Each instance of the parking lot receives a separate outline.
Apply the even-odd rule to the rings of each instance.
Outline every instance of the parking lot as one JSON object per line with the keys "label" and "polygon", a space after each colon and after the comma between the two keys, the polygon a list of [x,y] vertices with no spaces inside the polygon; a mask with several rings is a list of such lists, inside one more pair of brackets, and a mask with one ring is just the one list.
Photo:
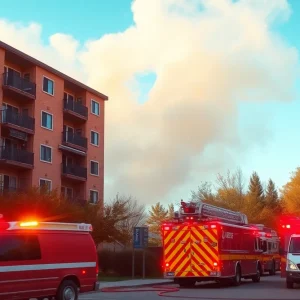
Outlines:
{"label": "parking lot", "polygon": [[[214,300],[261,300],[275,300],[280,299],[284,300],[295,299],[299,299],[300,287],[296,286],[293,290],[286,289],[284,280],[278,275],[274,276],[268,276],[262,277],[260,283],[254,283],[250,280],[243,280],[241,285],[238,287],[221,287],[214,283],[203,283],[189,289],[183,288],[176,292],[168,293],[163,296],[158,295],[159,292],[155,291],[145,291],[150,289],[150,287],[144,288],[139,291],[138,287],[134,288],[134,291],[128,292],[116,292],[110,293],[100,292],[82,295],[78,298],[81,300],[137,300],[173,299],[172,298],[180,300],[189,299]],[[177,285],[171,284],[165,286],[179,287]],[[164,288],[164,286],[160,286],[160,290]]]}

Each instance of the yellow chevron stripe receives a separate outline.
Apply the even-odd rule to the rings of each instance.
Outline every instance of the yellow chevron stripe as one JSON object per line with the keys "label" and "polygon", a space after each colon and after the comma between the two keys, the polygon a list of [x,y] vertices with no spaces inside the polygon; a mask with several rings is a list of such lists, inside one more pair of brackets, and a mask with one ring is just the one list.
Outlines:
{"label": "yellow chevron stripe", "polygon": [[[186,257],[183,261],[175,271],[175,275],[179,273],[185,272],[189,271],[190,265],[189,265],[187,270],[182,270],[184,266],[188,261],[190,259],[187,255]],[[184,274],[180,275],[183,276],[183,275]]]}
{"label": "yellow chevron stripe", "polygon": [[171,231],[165,231],[164,240],[164,242],[165,244],[169,242],[172,238],[172,237],[178,233],[178,231],[173,230]]}
{"label": "yellow chevron stripe", "polygon": [[178,262],[182,257],[186,253],[182,250],[184,249],[188,250],[190,247],[190,245],[179,244],[175,249],[173,252],[172,251],[168,257],[168,261],[173,261],[171,260],[175,257],[173,256],[177,256],[173,263],[172,264],[172,266],[174,262]]}
{"label": "yellow chevron stripe", "polygon": [[208,236],[212,241],[213,242],[217,243],[218,242],[216,238],[209,232],[210,231],[206,229],[206,230],[201,231],[204,232],[202,233]]}
{"label": "yellow chevron stripe", "polygon": [[[200,244],[203,245],[204,248],[210,253],[214,260],[218,260],[218,258],[215,253],[211,251],[211,249],[207,246],[208,245],[204,242]],[[199,231],[195,231],[196,235],[203,241],[204,239],[204,238]]]}
{"label": "yellow chevron stripe", "polygon": [[[185,239],[187,235],[188,238],[189,232],[187,231],[181,231],[175,238],[175,244],[176,242],[176,241],[181,240],[183,240],[184,237]],[[166,256],[173,247],[174,245],[174,243],[171,243],[165,250],[165,254]],[[171,254],[175,255],[173,254],[177,252],[176,251],[172,251],[174,252]],[[185,245],[183,244],[178,244],[183,246]],[[176,250],[177,248],[178,248],[177,246]]]}
{"label": "yellow chevron stripe", "polygon": [[197,265],[192,265],[197,268],[198,272],[203,276],[208,276],[208,273],[203,270]]}
{"label": "yellow chevron stripe", "polygon": [[180,228],[177,230],[165,231],[164,240],[164,244],[168,243],[172,238],[178,236],[178,231],[179,233],[182,232],[187,231],[188,227],[187,226],[183,226],[185,227]]}
{"label": "yellow chevron stripe", "polygon": [[[203,251],[199,248],[198,249],[198,244],[197,247],[194,245],[195,249],[196,247],[197,249],[206,260],[211,263],[212,266],[213,264],[213,260]],[[202,261],[201,257],[200,257],[195,253],[194,252],[194,257],[196,257],[198,261]],[[205,265],[206,270],[210,271],[211,269],[210,267],[205,264],[204,267]],[[211,255],[211,252],[210,253]]]}

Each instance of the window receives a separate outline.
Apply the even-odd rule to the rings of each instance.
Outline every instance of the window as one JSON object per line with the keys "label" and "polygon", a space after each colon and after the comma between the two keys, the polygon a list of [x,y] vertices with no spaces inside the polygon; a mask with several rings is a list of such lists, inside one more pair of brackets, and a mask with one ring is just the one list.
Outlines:
{"label": "window", "polygon": [[99,163],[95,161],[91,161],[91,174],[93,175],[97,175],[98,177],[99,173]]}
{"label": "window", "polygon": [[44,179],[40,179],[39,185],[41,189],[45,191],[46,192],[50,192],[52,189],[52,181],[50,180]]}
{"label": "window", "polygon": [[46,94],[47,93],[51,95],[54,95],[54,81],[46,77],[43,77],[43,90]]}
{"label": "window", "polygon": [[52,162],[52,148],[44,145],[41,145],[40,152],[40,160],[46,162]]}
{"label": "window", "polygon": [[21,72],[18,71],[6,66],[4,66],[4,73],[8,73],[8,75],[16,75],[20,77],[21,77]]}
{"label": "window", "polygon": [[298,237],[292,237],[290,241],[289,249],[289,253],[294,253],[299,254],[300,252],[300,238]]}
{"label": "window", "polygon": [[6,235],[0,236],[0,261],[3,262],[16,261],[33,260],[37,260],[41,259],[41,253],[39,241],[37,236],[29,234],[23,235]]}
{"label": "window", "polygon": [[94,100],[92,100],[91,103],[91,112],[94,114],[99,116],[100,114],[100,104]]}
{"label": "window", "polygon": [[15,176],[11,176],[3,174],[0,174],[0,190],[3,191],[15,191],[17,188],[17,178]]}
{"label": "window", "polygon": [[41,124],[42,127],[47,129],[52,130],[53,128],[53,115],[46,112],[42,111]]}
{"label": "window", "polygon": [[64,99],[68,101],[66,102],[73,102],[74,100],[74,96],[68,93],[64,92]]}
{"label": "window", "polygon": [[99,133],[95,132],[96,131],[91,131],[91,144],[96,145],[94,146],[99,146]]}
{"label": "window", "polygon": [[98,201],[98,191],[94,190],[90,190],[90,203],[96,204]]}
{"label": "window", "polygon": [[61,193],[64,197],[68,199],[72,199],[73,195],[73,189],[71,188],[62,186],[61,189]]}

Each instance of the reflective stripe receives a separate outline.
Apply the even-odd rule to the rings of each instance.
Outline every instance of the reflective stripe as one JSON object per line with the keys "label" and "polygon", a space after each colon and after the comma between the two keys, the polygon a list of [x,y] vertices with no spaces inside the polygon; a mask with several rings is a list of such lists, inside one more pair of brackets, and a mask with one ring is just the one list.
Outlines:
{"label": "reflective stripe", "polygon": [[43,264],[27,265],[7,266],[1,266],[0,269],[0,273],[9,272],[31,271],[46,270],[66,269],[79,268],[83,268],[96,267],[96,262],[80,262],[76,263],[68,263],[48,264]]}

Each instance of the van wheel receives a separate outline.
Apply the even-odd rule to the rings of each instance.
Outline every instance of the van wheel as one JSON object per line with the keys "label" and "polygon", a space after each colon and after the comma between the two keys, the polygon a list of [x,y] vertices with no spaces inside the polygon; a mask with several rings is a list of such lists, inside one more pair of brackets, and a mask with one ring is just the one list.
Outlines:
{"label": "van wheel", "polygon": [[237,265],[236,270],[235,277],[234,275],[233,281],[233,285],[235,286],[239,286],[241,283],[241,269],[239,265]]}
{"label": "van wheel", "polygon": [[78,298],[78,286],[71,280],[67,280],[63,281],[59,288],[57,292],[56,299],[57,300],[77,300]]}
{"label": "van wheel", "polygon": [[289,289],[293,289],[294,285],[295,284],[291,281],[286,280],[286,287]]}

